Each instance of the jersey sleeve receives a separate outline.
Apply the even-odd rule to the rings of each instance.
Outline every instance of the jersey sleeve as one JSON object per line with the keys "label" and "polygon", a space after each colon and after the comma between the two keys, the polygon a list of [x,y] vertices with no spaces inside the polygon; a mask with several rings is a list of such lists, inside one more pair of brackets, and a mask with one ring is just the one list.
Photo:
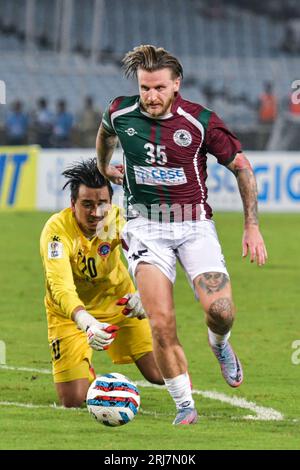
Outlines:
{"label": "jersey sleeve", "polygon": [[111,118],[111,116],[118,103],[119,99],[115,98],[116,99],[111,100],[109,104],[105,110],[102,117],[102,124],[105,130],[109,133],[113,135],[117,134],[116,133],[113,126]]}
{"label": "jersey sleeve", "polygon": [[208,126],[206,133],[206,143],[207,151],[216,157],[219,163],[226,166],[234,159],[237,153],[242,151],[241,144],[235,135],[228,129],[220,118],[214,113],[212,113],[209,121]]}
{"label": "jersey sleeve", "polygon": [[71,252],[71,241],[63,234],[57,234],[57,231],[47,227],[42,233],[40,241],[40,250],[45,273],[47,286],[55,303],[60,307],[61,311],[66,317],[71,318],[72,313],[77,306],[84,305],[77,293],[73,278],[72,268],[70,260]]}

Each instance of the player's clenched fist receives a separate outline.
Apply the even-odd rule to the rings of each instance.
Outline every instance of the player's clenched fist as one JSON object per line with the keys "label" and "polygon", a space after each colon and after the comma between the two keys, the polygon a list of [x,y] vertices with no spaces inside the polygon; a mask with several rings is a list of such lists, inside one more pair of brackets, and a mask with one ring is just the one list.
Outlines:
{"label": "player's clenched fist", "polygon": [[90,346],[95,350],[106,350],[114,340],[117,334],[118,326],[107,323],[102,323],[97,320],[91,315],[86,311],[82,309],[73,314],[73,318],[79,328],[87,334],[87,339]]}

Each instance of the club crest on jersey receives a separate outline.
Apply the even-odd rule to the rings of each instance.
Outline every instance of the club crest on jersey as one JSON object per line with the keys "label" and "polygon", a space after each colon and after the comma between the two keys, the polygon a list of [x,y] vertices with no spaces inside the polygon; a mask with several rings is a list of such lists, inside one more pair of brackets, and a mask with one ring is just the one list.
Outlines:
{"label": "club crest on jersey", "polygon": [[106,257],[110,254],[111,248],[111,247],[110,243],[106,242],[104,242],[99,245],[97,250],[98,254],[102,257]]}
{"label": "club crest on jersey", "polygon": [[133,136],[138,133],[137,132],[134,128],[129,128],[124,131],[126,132],[128,136]]}
{"label": "club crest on jersey", "polygon": [[192,137],[189,131],[182,129],[178,129],[173,135],[173,139],[176,144],[180,146],[185,147],[189,146],[192,142]]}

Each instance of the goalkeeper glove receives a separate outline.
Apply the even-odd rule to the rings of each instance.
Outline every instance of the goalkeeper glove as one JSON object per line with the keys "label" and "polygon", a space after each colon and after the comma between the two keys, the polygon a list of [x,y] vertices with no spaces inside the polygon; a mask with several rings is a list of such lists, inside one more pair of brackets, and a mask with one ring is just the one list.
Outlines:
{"label": "goalkeeper glove", "polygon": [[140,296],[138,291],[137,291],[133,294],[126,294],[125,296],[118,300],[117,305],[125,306],[122,312],[127,318],[133,318],[135,317],[139,319],[143,319],[146,318],[146,314],[141,301]]}
{"label": "goalkeeper glove", "polygon": [[74,320],[79,328],[87,334],[87,340],[92,349],[97,350],[106,350],[114,340],[117,333],[116,333],[119,328],[118,326],[107,323],[102,323],[97,320],[91,315],[86,311],[82,309],[76,312],[73,316]]}

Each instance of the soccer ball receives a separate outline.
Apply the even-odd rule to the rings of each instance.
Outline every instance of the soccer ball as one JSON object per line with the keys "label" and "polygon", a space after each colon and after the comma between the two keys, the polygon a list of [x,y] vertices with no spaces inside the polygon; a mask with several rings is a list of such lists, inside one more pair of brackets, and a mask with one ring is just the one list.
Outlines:
{"label": "soccer ball", "polygon": [[121,374],[117,373],[109,373],[96,378],[90,386],[87,395],[86,402],[89,413],[99,422],[107,426],[121,426],[133,420],[139,409],[140,403],[140,395],[137,388],[128,378]]}

